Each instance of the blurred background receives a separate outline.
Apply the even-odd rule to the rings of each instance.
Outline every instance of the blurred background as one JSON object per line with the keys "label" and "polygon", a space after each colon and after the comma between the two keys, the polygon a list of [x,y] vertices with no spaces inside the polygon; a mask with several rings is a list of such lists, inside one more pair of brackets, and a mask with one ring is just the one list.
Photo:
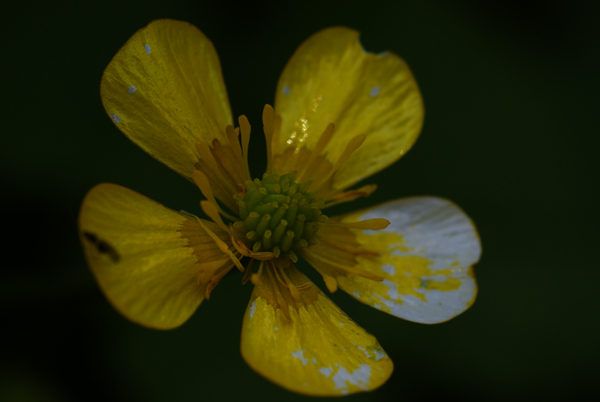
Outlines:
{"label": "blurred background", "polygon": [[[342,24],[362,31],[361,41],[369,52],[394,51],[409,63],[424,95],[426,110],[424,131],[412,150],[396,164],[365,181],[379,184],[379,190],[368,199],[331,211],[339,213],[401,197],[434,194],[457,202],[477,224],[483,244],[483,258],[475,268],[480,288],[478,299],[469,311],[448,323],[430,326],[406,322],[364,306],[340,291],[331,296],[352,318],[376,336],[396,364],[391,380],[375,392],[347,397],[347,401],[518,400],[561,400],[600,396],[598,381],[598,285],[600,281],[597,176],[600,2],[586,1],[367,1],[124,1],[15,2],[3,7],[0,89],[2,132],[0,151],[0,201],[4,219],[0,279],[0,401],[223,401],[245,398],[269,401],[306,399],[281,389],[254,373],[244,362],[239,351],[241,322],[252,288],[241,285],[241,273],[228,275],[188,322],[176,330],[162,332],[139,327],[119,315],[104,298],[85,263],[77,235],[76,219],[82,198],[98,182],[112,182],[131,188],[175,210],[183,209],[200,214],[198,189],[141,151],[117,130],[103,110],[98,90],[103,69],[129,37],[152,20],[165,17],[192,22],[212,40],[219,54],[234,116],[245,114],[260,134],[262,106],[273,101],[277,78],[298,44],[319,29]],[[264,141],[261,134],[252,137],[253,173],[258,176],[264,167]],[[321,279],[310,274],[324,290]]]}

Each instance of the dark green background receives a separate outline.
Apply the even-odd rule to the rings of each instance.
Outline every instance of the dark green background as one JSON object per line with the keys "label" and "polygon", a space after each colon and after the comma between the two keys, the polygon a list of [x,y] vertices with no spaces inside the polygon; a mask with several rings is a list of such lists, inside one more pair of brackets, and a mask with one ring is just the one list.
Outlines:
{"label": "dark green background", "polygon": [[0,401],[214,401],[241,398],[269,401],[305,399],[269,383],[249,369],[238,352],[241,322],[252,287],[242,286],[240,273],[227,276],[189,322],[174,331],[160,332],[139,327],[120,316],[103,297],[85,263],[77,237],[76,217],[83,195],[98,182],[111,182],[126,186],[177,210],[199,211],[199,190],[148,156],[118,132],[104,112],[98,93],[103,68],[131,35],[153,19],[168,17],[192,22],[212,40],[220,56],[234,115],[246,114],[257,129],[253,138],[254,174],[260,174],[264,159],[260,117],[263,104],[272,102],[278,75],[297,46],[317,29],[340,24],[360,30],[365,48],[375,52],[391,50],[409,62],[422,91],[426,107],[425,130],[413,149],[395,165],[367,180],[380,185],[375,195],[351,207],[371,205],[403,196],[436,195],[456,201],[478,225],[483,245],[482,261],[475,268],[480,288],[478,299],[470,311],[445,324],[429,326],[406,322],[360,304],[340,291],[332,299],[377,338],[396,363],[391,381],[377,391],[348,397],[349,401],[507,400],[562,400],[598,394],[598,303],[599,271],[597,193],[599,36],[596,27],[600,22],[597,2],[497,1],[343,1],[263,2],[237,1],[204,2],[172,1],[156,2],[16,2],[2,10],[0,84],[2,134],[0,147],[3,260],[0,281]]}

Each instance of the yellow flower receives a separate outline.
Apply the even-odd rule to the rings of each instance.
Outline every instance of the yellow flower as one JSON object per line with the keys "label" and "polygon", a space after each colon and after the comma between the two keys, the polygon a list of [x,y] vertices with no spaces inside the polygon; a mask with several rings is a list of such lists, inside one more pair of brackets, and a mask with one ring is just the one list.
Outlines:
{"label": "yellow flower", "polygon": [[421,129],[423,117],[422,97],[406,63],[392,53],[372,54],[361,48],[356,31],[341,27],[322,30],[303,43],[286,66],[278,84],[274,108],[264,107],[263,123],[267,144],[267,171],[260,180],[251,178],[248,166],[249,121],[241,115],[235,129],[219,62],[212,44],[194,25],[170,20],[157,20],[137,32],[118,52],[104,72],[100,92],[105,109],[120,130],[147,153],[196,184],[206,199],[200,204],[212,222],[169,209],[129,189],[112,184],[100,184],[87,193],[79,214],[80,233],[86,258],[102,290],[117,310],[134,322],[156,329],[171,329],[185,322],[232,267],[244,271],[240,259],[249,257],[243,281],[252,280],[254,289],[243,320],[241,352],[250,367],[282,387],[307,395],[334,396],[375,389],[388,380],[394,366],[375,338],[350,319],[294,265],[300,256],[322,275],[329,292],[341,288],[358,300],[394,316],[421,323],[445,322],[469,308],[477,293],[471,266],[480,258],[480,243],[469,217],[449,201],[429,196],[401,199],[350,214],[329,218],[321,212],[330,206],[371,194],[376,186],[347,189],[397,160],[412,146]]}

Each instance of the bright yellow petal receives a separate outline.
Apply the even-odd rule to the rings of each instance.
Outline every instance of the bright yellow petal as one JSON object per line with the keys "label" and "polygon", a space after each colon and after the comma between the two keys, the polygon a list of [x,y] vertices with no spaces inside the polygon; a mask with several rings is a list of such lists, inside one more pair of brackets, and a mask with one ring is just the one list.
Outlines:
{"label": "bright yellow petal", "polygon": [[244,317],[241,346],[242,355],[248,364],[259,373],[275,383],[294,392],[317,396],[336,396],[375,389],[387,380],[393,370],[392,362],[375,339],[346,315],[313,284],[292,265],[285,272],[296,286],[304,285],[299,300],[294,299],[289,292],[276,278],[271,268],[266,268],[259,284],[255,286],[248,308]]}
{"label": "bright yellow petal", "polygon": [[[181,325],[192,315],[205,297],[205,292],[212,278],[230,270],[233,264],[204,230],[196,218],[175,212],[136,192],[113,184],[100,184],[92,189],[86,196],[82,205],[79,218],[80,236],[86,258],[101,288],[114,307],[131,320],[145,326],[160,329],[169,329]],[[205,225],[224,241],[228,241],[228,235],[213,222],[203,221]]]}
{"label": "bright yellow petal", "polygon": [[[416,197],[394,201],[344,216],[340,221],[347,222],[384,217],[392,223],[386,229],[377,231],[349,229],[327,226],[322,229],[323,242],[311,249],[314,261],[320,261],[320,268],[337,280],[340,288],[349,293],[362,302],[401,318],[416,322],[432,324],[446,321],[468,309],[475,300],[477,289],[472,267],[480,258],[481,248],[477,232],[469,218],[455,205],[447,200],[431,197]],[[384,278],[380,281],[349,274],[334,264],[336,263],[348,266]],[[370,255],[362,250],[379,252],[379,256]]]}
{"label": "bright yellow petal", "polygon": [[[279,81],[276,95],[275,110],[282,118],[281,136],[274,140],[275,168],[284,174],[289,170],[301,170],[312,151],[330,122],[335,124],[334,136],[321,153],[329,165],[334,165],[352,138],[362,134],[366,135],[366,140],[334,176],[333,189],[338,190],[346,188],[384,168],[400,158],[413,144],[420,132],[423,118],[423,105],[418,87],[406,63],[393,53],[387,52],[376,54],[365,52],[358,39],[360,33],[346,28],[338,27],[321,31],[304,42],[289,61]],[[321,179],[324,168],[317,159],[314,163],[314,174],[310,178]]]}
{"label": "bright yellow petal", "polygon": [[225,128],[232,123],[232,116],[217,54],[211,42],[195,27],[189,23],[165,19],[154,21],[134,34],[114,57],[104,72],[101,84],[101,97],[106,111],[120,130],[138,146],[155,158],[191,181],[199,159],[195,146],[195,142],[202,141],[209,144],[215,138],[226,142]]}

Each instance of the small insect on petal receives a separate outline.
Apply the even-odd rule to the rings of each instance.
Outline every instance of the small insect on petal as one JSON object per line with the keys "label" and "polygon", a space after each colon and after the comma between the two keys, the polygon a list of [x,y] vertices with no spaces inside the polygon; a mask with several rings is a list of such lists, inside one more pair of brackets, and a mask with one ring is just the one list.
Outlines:
{"label": "small insect on petal", "polygon": [[116,250],[109,244],[107,242],[100,239],[94,234],[90,232],[84,231],[83,234],[85,239],[90,242],[96,247],[97,251],[101,254],[105,254],[109,256],[113,262],[117,263],[120,259],[120,256]]}

